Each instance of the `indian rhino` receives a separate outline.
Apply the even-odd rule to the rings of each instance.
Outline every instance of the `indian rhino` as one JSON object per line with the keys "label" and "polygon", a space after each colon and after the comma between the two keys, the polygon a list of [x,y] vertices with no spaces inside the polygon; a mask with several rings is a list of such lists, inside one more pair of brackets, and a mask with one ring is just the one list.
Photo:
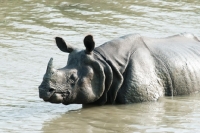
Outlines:
{"label": "indian rhino", "polygon": [[185,33],[165,38],[156,39],[152,38],[144,37],[138,34],[131,34],[107,42],[95,48],[95,43],[92,35],[88,35],[84,39],[85,50],[80,50],[70,45],[66,44],[62,38],[58,37],[55,38],[57,46],[61,51],[69,53],[67,64],[65,67],[58,69],[53,69],[53,59],[51,58],[48,64],[47,69],[42,82],[39,88],[39,97],[46,101],[53,103],[62,103],[66,105],[74,103],[81,104],[97,104],[101,105],[106,104],[123,104],[158,100],[159,97],[168,96],[184,95],[198,92],[200,89],[200,42],[198,38],[191,34]]}

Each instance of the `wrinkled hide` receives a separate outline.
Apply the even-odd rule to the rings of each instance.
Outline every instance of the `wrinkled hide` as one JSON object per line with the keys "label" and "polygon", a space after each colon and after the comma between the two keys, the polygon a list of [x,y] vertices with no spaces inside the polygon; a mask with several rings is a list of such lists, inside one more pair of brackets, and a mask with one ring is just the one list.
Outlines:
{"label": "wrinkled hide", "polygon": [[57,46],[61,51],[69,53],[67,65],[63,68],[57,70],[52,67],[53,59],[50,59],[46,73],[44,76],[43,81],[39,87],[39,96],[45,101],[55,103],[72,104],[70,103],[88,104],[92,103],[101,105],[106,103],[110,104],[117,103],[123,104],[150,101],[154,101],[163,96],[170,96],[183,95],[198,92],[200,89],[200,42],[197,37],[196,37],[191,34],[182,34],[166,38],[156,39],[144,37],[137,34],[130,34],[105,43],[100,46],[95,48],[95,43],[91,35],[86,36],[84,39],[85,50],[79,50],[71,46],[66,44],[62,38],[56,37],[56,42]]}

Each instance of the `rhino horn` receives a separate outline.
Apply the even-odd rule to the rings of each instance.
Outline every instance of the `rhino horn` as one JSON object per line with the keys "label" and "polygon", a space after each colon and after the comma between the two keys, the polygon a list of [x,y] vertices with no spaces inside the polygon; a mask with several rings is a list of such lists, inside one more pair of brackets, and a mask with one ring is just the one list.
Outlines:
{"label": "rhino horn", "polygon": [[47,66],[46,74],[51,74],[53,71],[53,58],[50,58],[50,59]]}

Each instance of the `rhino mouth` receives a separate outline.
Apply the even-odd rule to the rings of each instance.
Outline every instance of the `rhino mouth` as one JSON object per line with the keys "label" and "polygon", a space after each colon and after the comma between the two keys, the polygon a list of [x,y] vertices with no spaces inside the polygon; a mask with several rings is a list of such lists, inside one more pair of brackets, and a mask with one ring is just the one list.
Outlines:
{"label": "rhino mouth", "polygon": [[56,103],[61,103],[66,104],[67,100],[68,102],[70,98],[70,92],[69,90],[63,91],[65,92],[57,90],[52,88],[50,88],[48,92],[46,92],[45,91],[46,95],[47,96],[43,97],[44,91],[40,88],[40,98],[42,98],[45,102]]}
{"label": "rhino mouth", "polygon": [[63,98],[61,94],[59,93],[52,93],[51,97],[49,99],[45,99],[45,101],[43,98],[44,101],[54,103],[62,103],[63,102]]}

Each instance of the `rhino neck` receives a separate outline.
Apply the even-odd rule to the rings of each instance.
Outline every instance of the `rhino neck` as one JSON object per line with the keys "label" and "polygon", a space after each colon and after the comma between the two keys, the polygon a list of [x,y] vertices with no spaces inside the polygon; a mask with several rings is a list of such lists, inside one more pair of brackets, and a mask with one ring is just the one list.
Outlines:
{"label": "rhino neck", "polygon": [[96,51],[100,54],[101,54],[104,59],[110,64],[112,63],[113,66],[122,74],[124,73],[126,69],[129,62],[129,60],[133,53],[134,53],[138,46],[141,42],[141,36],[138,34],[131,34],[129,35],[123,36],[107,42],[98,47],[95,48],[95,52]]}
{"label": "rhino neck", "polygon": [[95,102],[93,102],[101,105],[102,105],[108,102],[107,94],[110,89],[111,86],[113,81],[113,72],[110,66],[105,60],[100,53],[97,53],[99,52],[94,50],[94,57],[97,62],[99,62],[99,63],[103,68],[106,79],[105,77],[105,89],[102,96]]}
{"label": "rhino neck", "polygon": [[[129,34],[131,35],[124,36],[105,43],[102,45],[96,48],[95,47],[94,53],[98,54],[101,58],[106,64],[106,65],[110,67],[112,71],[112,75],[113,79],[110,88],[108,89],[107,98],[107,103],[109,103],[113,104],[115,101],[118,92],[121,87],[124,80],[123,75],[129,62],[130,56],[133,54],[137,47],[138,42],[142,41],[141,40],[141,36],[138,34]],[[101,59],[96,59],[99,60]]]}
{"label": "rhino neck", "polygon": [[103,54],[98,50],[94,50],[94,54],[95,58],[104,68],[104,72],[106,77],[105,82],[105,90],[103,94],[99,100],[97,100],[97,103],[103,104],[107,103],[109,104],[113,104],[115,101],[117,94],[117,93],[121,86],[123,81],[123,77],[119,70],[115,67],[111,61],[107,60]]}

